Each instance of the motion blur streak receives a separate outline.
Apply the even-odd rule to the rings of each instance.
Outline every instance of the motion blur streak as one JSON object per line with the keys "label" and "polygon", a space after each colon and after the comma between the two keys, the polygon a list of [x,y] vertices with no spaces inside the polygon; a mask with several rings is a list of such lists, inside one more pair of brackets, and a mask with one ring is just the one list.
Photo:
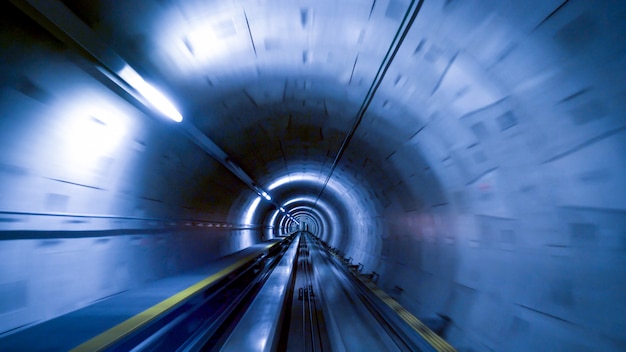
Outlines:
{"label": "motion blur streak", "polygon": [[[421,320],[444,315],[452,321],[442,336],[460,351],[626,351],[626,73],[626,2],[615,0],[512,0],[424,1],[323,192],[315,204],[337,154],[408,11],[409,0],[147,1],[11,0],[0,5],[0,337],[30,325],[65,314],[99,300],[191,269],[273,237],[306,228],[363,267],[363,272],[379,275],[377,285]],[[165,114],[181,124],[158,118],[97,68],[103,67],[133,85],[121,66],[101,64],[109,54],[165,94],[150,104],[166,104]],[[80,20],[60,32],[48,27],[52,13],[35,14],[27,9],[35,3],[66,9]],[[217,161],[185,135],[185,127],[209,138],[224,157]],[[84,50],[89,43],[105,43],[108,51]],[[85,35],[71,37],[72,28]]]}

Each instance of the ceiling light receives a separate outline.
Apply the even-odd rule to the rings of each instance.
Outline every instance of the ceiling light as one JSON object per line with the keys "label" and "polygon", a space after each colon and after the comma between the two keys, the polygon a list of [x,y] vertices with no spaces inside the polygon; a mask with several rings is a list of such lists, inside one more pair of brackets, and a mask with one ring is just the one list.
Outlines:
{"label": "ceiling light", "polygon": [[116,74],[135,90],[149,103],[160,112],[171,119],[176,122],[182,122],[183,117],[170,100],[162,93],[142,78],[134,69],[127,65]]}

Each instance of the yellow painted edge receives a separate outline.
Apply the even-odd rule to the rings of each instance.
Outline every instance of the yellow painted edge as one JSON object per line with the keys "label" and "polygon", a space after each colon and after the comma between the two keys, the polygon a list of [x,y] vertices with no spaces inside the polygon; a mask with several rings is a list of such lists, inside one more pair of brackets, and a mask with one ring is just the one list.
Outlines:
{"label": "yellow painted edge", "polygon": [[374,284],[371,281],[367,282],[359,278],[372,291],[386,304],[390,307],[410,326],[430,344],[439,351],[456,351],[455,349],[439,336],[431,330],[418,319],[395,300]]}
{"label": "yellow painted edge", "polygon": [[[457,351],[443,339],[431,330],[418,319],[395,300],[387,294],[370,280],[364,280],[353,272],[353,275],[366,285],[372,292],[391,308],[414,330],[438,351],[446,352]],[[341,259],[337,254],[330,253],[337,258]]]}
{"label": "yellow painted edge", "polygon": [[[230,265],[214,274],[160,302],[136,315],[117,325],[70,350],[72,352],[84,352],[101,351],[109,347],[121,339],[131,334],[164,313],[185,300],[209,286],[216,281],[226,276],[254,258],[259,256],[258,252],[257,254],[252,254]],[[276,242],[266,246],[263,251],[267,250],[281,242]]]}

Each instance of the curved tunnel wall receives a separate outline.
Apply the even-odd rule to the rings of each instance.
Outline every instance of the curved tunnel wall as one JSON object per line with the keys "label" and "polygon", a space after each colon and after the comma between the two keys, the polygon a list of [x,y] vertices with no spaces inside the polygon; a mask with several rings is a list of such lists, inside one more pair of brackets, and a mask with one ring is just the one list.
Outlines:
{"label": "curved tunnel wall", "polygon": [[[613,350],[626,346],[625,324],[626,186],[625,78],[624,7],[619,1],[585,2],[425,1],[325,191],[314,205],[333,159],[387,51],[409,2],[393,0],[364,4],[360,1],[281,4],[280,10],[250,3],[238,6],[177,1],[166,3],[137,1],[114,4],[63,1],[82,21],[141,72],[168,91],[185,113],[185,123],[196,124],[281,204],[300,198],[285,208],[317,218],[323,239],[380,276],[380,285],[419,317],[446,313],[454,322],[446,336],[454,346],[496,350],[558,349],[563,350]],[[16,304],[1,309],[2,330],[61,314],[82,304],[229,253],[273,235],[279,223],[269,221],[276,208],[262,200],[250,211],[257,195],[183,136],[174,124],[150,116],[97,73],[93,63],[57,39],[12,6],[4,4],[2,25],[1,168],[2,253],[1,295]],[[52,294],[55,287],[87,277],[94,278],[78,288]],[[174,258],[166,269],[158,265],[165,245]],[[39,299],[36,291],[68,300]],[[195,40],[199,37],[214,44],[210,51]],[[272,189],[271,184],[286,176],[289,181]],[[79,262],[84,269],[79,274],[68,269]],[[111,257],[129,259],[113,263]]]}

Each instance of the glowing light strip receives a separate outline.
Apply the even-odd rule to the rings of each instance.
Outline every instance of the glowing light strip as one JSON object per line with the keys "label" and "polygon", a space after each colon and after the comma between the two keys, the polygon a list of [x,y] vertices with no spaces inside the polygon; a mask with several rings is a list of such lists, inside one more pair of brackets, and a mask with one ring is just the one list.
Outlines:
{"label": "glowing light strip", "polygon": [[252,202],[246,212],[246,214],[244,218],[244,224],[252,224],[252,219],[260,202],[262,198],[260,197],[256,197]]}
{"label": "glowing light strip", "polygon": [[146,81],[132,68],[128,64],[124,68],[117,73],[120,78],[124,80],[127,84],[133,88],[155,108],[166,116],[176,122],[180,122],[184,119],[181,114],[170,100],[162,93]]}

